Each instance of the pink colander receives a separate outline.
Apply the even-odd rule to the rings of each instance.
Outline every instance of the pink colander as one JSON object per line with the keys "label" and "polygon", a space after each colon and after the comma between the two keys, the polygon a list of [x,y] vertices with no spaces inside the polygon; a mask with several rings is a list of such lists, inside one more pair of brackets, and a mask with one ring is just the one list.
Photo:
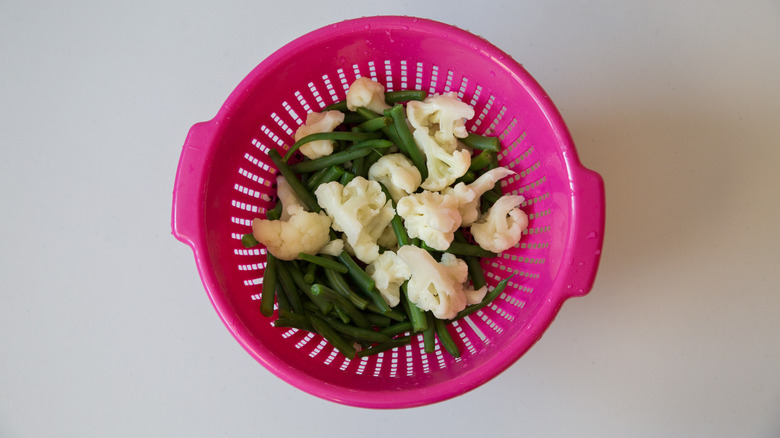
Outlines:
{"label": "pink colander", "polygon": [[[515,362],[539,339],[567,298],[586,294],[592,287],[600,255],[604,226],[604,187],[600,175],[581,166],[568,130],[550,98],[518,62],[480,37],[442,23],[410,17],[386,16],[355,19],[329,25],[296,39],[264,60],[239,84],[212,120],[193,125],[185,140],[175,180],[172,221],[173,235],[193,249],[198,269],[209,298],[228,330],[250,355],[276,375],[304,391],[334,402],[369,408],[398,408],[424,405],[454,397],[485,383]],[[240,236],[251,231],[251,222],[272,206],[276,169],[266,153],[272,148],[284,151],[293,143],[292,135],[308,113],[345,98],[348,85],[364,75],[383,83],[388,90],[416,89],[436,93],[453,91],[475,108],[476,116],[467,124],[469,131],[499,136],[503,148],[499,162],[517,173],[502,182],[503,192],[524,195],[523,209],[529,216],[529,226],[518,246],[482,263],[490,288],[510,274],[515,274],[505,291],[488,307],[448,326],[462,353],[456,360],[437,344],[435,353],[424,354],[421,334],[410,345],[361,359],[348,360],[319,336],[295,329],[277,328],[259,310],[266,253],[262,247],[247,249],[241,245]]]}

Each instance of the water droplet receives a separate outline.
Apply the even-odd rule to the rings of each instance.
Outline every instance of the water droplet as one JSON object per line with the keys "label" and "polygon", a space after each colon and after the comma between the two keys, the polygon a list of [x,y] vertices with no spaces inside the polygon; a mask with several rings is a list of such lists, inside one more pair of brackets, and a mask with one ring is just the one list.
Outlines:
{"label": "water droplet", "polygon": [[342,65],[346,63],[346,58],[343,56],[342,55],[339,59],[339,61]]}
{"label": "water droplet", "polygon": [[598,237],[598,233],[594,231],[591,231],[586,237],[589,239],[594,239]]}
{"label": "water droplet", "polygon": [[584,289],[578,289],[578,293],[584,293]]}
{"label": "water droplet", "polygon": [[601,254],[601,250],[599,249],[597,249],[594,253],[595,255],[599,255]]}
{"label": "water droplet", "polygon": [[490,71],[489,73],[491,77],[495,77],[496,75],[497,74],[493,71]]}
{"label": "water droplet", "polygon": [[584,262],[579,262],[579,266],[584,266]]}
{"label": "water droplet", "polygon": [[504,60],[505,58],[505,56],[504,55],[500,55],[498,59],[500,60]]}
{"label": "water droplet", "polygon": [[569,289],[573,288],[573,285],[572,284],[568,284],[567,287]]}
{"label": "water droplet", "polygon": [[419,22],[418,21],[418,18],[413,18],[412,22],[413,21],[415,23]]}
{"label": "water droplet", "polygon": [[370,25],[367,24],[363,27],[367,30],[370,29]]}
{"label": "water droplet", "polygon": [[403,25],[402,28],[402,30],[409,30],[409,27],[405,25]]}

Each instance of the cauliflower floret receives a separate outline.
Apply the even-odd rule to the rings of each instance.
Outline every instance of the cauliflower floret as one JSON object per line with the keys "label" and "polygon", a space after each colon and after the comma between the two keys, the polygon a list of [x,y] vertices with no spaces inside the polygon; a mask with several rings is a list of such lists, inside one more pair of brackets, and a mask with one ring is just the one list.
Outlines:
{"label": "cauliflower floret", "polygon": [[411,245],[406,245],[399,248],[397,255],[408,267],[411,274],[408,285],[408,294],[409,300],[422,310],[431,311],[436,318],[443,319],[452,319],[471,302],[480,295],[484,296],[488,288],[484,287],[477,291],[469,291],[470,299],[464,289],[464,285],[468,277],[468,270],[465,262],[448,253],[442,256],[442,263],[437,263],[428,251]]}
{"label": "cauliflower floret", "polygon": [[347,108],[353,112],[359,107],[364,107],[377,113],[382,114],[384,110],[391,107],[385,101],[384,93],[386,88],[381,84],[366,77],[362,77],[355,80],[350,86],[346,95]]}
{"label": "cauliflower floret", "polygon": [[287,181],[283,176],[279,175],[277,179],[277,193],[282,205],[282,212],[279,220],[254,219],[252,223],[252,233],[256,240],[265,245],[269,252],[278,258],[284,260],[292,260],[297,258],[300,252],[315,254],[330,241],[329,233],[332,220],[324,213],[307,212]]}
{"label": "cauliflower floret", "polygon": [[467,305],[476,304],[482,301],[482,300],[487,293],[487,287],[485,286],[477,290],[465,287],[465,283],[468,276],[468,266],[465,261],[459,259],[454,255],[450,253],[443,253],[441,260],[441,264],[452,269],[455,274],[455,278],[459,279],[463,278],[463,292],[465,296]]}
{"label": "cauliflower floret", "polygon": [[410,278],[411,274],[407,265],[398,256],[395,252],[389,251],[385,251],[373,262],[366,267],[366,272],[374,279],[376,287],[385,301],[390,307],[394,307],[398,305],[400,301],[400,287],[404,282]]}
{"label": "cauliflower floret", "polygon": [[497,253],[502,252],[516,245],[520,241],[523,231],[528,227],[528,216],[518,207],[524,200],[523,196],[517,195],[504,195],[497,200],[487,213],[471,226],[471,232],[478,245],[484,249]]}
{"label": "cauliflower floret", "polygon": [[[300,126],[296,131],[294,135],[294,140],[297,141],[311,134],[328,132],[332,132],[336,127],[343,123],[345,115],[339,111],[331,110],[333,111],[315,112],[308,113],[305,124]],[[311,159],[315,159],[330,155],[333,151],[333,142],[330,140],[317,140],[302,145],[299,149],[303,155]]]}
{"label": "cauliflower floret", "polygon": [[453,149],[457,138],[465,138],[468,134],[465,125],[465,120],[470,120],[475,114],[474,109],[469,105],[459,100],[455,92],[436,94],[426,97],[423,101],[412,101],[407,104],[407,118],[414,129],[421,129],[432,130],[431,134],[442,147]]}
{"label": "cauliflower floret", "polygon": [[395,203],[401,198],[415,192],[422,182],[420,171],[415,166],[411,160],[401,153],[395,153],[382,156],[369,168],[368,175],[368,179],[382,183],[388,190]]}
{"label": "cauliflower floret", "polygon": [[454,195],[458,199],[459,205],[459,211],[462,218],[462,222],[461,226],[466,227],[471,225],[478,219],[479,215],[480,198],[486,192],[492,189],[499,180],[516,172],[503,167],[499,167],[486,172],[470,184],[459,183],[452,187],[446,187],[441,193]]}
{"label": "cauliflower floret", "polygon": [[336,181],[320,185],[315,192],[318,203],[333,220],[333,230],[344,232],[350,247],[354,250],[356,257],[365,263],[372,263],[379,255],[379,246],[377,241],[386,229],[395,214],[392,205],[392,201],[387,199],[378,182],[368,180],[361,177],[356,177],[345,186]]}
{"label": "cauliflower floret", "polygon": [[332,240],[320,249],[319,253],[334,256],[338,256],[343,252],[344,248],[344,241],[338,238],[333,240]]}
{"label": "cauliflower floret", "polygon": [[461,219],[458,209],[458,201],[456,197],[451,195],[443,195],[437,192],[423,191],[422,193],[414,194],[401,198],[397,204],[397,212],[404,220],[404,225],[409,237],[422,239],[429,246],[438,250],[447,250],[454,238],[454,232],[461,226]]}
{"label": "cauliflower floret", "polygon": [[412,101],[407,104],[407,116],[412,127],[412,132],[414,139],[421,151],[425,154],[428,176],[421,184],[422,189],[434,191],[442,190],[467,172],[471,162],[471,155],[470,151],[458,145],[457,138],[465,138],[468,134],[465,127],[465,121],[474,117],[474,111],[471,106],[458,100],[456,92],[428,96],[423,102]]}

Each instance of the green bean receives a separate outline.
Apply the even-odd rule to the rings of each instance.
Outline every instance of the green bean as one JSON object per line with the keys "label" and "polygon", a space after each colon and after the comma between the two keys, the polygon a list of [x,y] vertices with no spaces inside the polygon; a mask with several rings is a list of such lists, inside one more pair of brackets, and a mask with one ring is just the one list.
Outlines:
{"label": "green bean", "polygon": [[386,305],[381,309],[373,302],[370,302],[366,309],[367,310],[376,314],[387,317],[395,321],[400,322],[407,320],[406,314],[395,309],[393,309]]}
{"label": "green bean", "polygon": [[503,195],[499,194],[498,194],[491,190],[488,191],[487,191],[483,194],[482,198],[491,204],[492,204],[498,201],[498,199]]}
{"label": "green bean", "polygon": [[412,326],[411,322],[407,321],[402,321],[382,329],[379,331],[385,334],[392,337],[400,334],[412,331]]}
{"label": "green bean", "polygon": [[428,326],[423,332],[424,350],[427,353],[431,353],[435,352],[435,343],[436,335],[435,318],[433,314],[429,311],[425,313]]}
{"label": "green bean", "polygon": [[352,125],[361,123],[365,121],[366,119],[362,116],[356,112],[349,111],[345,112],[344,111],[345,117],[343,123],[345,125]]}
{"label": "green bean", "polygon": [[[390,224],[393,231],[396,237],[399,246],[408,245],[412,243],[408,235],[404,225],[403,219],[396,213],[394,217],[391,220]],[[385,195],[387,199],[391,200],[394,211],[396,207],[396,204],[386,186],[382,183],[380,183],[380,186]]]}
{"label": "green bean", "polygon": [[268,154],[276,166],[279,171],[286,180],[297,196],[308,209],[309,211],[316,212],[321,211],[321,207],[318,204],[313,194],[307,190],[301,182],[285,163],[279,153],[276,149],[271,149]]}
{"label": "green bean", "polygon": [[369,293],[373,289],[375,289],[375,283],[372,277],[369,276],[354,260],[346,251],[342,251],[337,258],[342,264],[348,268],[348,272],[350,276],[355,282],[358,287],[365,293]]}
{"label": "green bean", "polygon": [[314,330],[309,317],[301,314],[297,314],[284,310],[279,309],[278,317],[274,324],[275,327],[297,328],[298,329],[312,332]]}
{"label": "green bean", "polygon": [[338,165],[367,155],[372,152],[372,148],[348,148],[346,150],[312,160],[304,161],[294,164],[289,167],[291,171],[295,173],[312,172],[328,167]]}
{"label": "green bean", "polygon": [[324,168],[314,174],[306,183],[306,188],[313,192],[319,185],[339,180],[346,171],[340,166],[330,167]]}
{"label": "green bean", "polygon": [[241,240],[242,245],[246,248],[251,248],[259,244],[260,242],[255,239],[252,233],[246,233],[248,234],[243,234]]}
{"label": "green bean", "polygon": [[338,292],[324,285],[318,283],[311,286],[310,290],[314,296],[321,297],[333,303],[334,305],[343,310],[356,325],[365,328],[369,328],[370,324],[363,314],[357,310],[357,309],[348,299],[344,297]]}
{"label": "green bean", "polygon": [[[393,124],[380,129],[394,144],[398,145],[400,141],[398,134]],[[381,117],[383,117],[383,115],[374,112],[364,107],[356,107],[356,112],[366,120],[369,120]]]}
{"label": "green bean", "polygon": [[281,215],[283,208],[282,202],[277,202],[275,206],[273,208],[266,211],[266,219],[269,220],[278,220],[281,216]]}
{"label": "green bean", "polygon": [[353,359],[355,357],[356,351],[354,347],[341,337],[335,329],[334,329],[319,317],[315,315],[311,315],[310,317],[313,328],[335,348],[349,359]]}
{"label": "green bean", "polygon": [[365,312],[364,314],[366,318],[373,326],[378,327],[384,328],[390,326],[392,319],[388,316],[386,316],[372,311],[370,312]]}
{"label": "green bean", "polygon": [[390,341],[392,338],[384,333],[370,329],[362,328],[342,323],[333,319],[323,318],[323,320],[340,333],[353,340],[358,341],[364,341],[380,343]]}
{"label": "green bean", "polygon": [[447,324],[445,321],[435,318],[434,320],[435,326],[435,330],[441,344],[448,353],[452,356],[456,358],[460,357],[460,352],[458,347],[451,336],[447,328]]}
{"label": "green bean", "polygon": [[420,90],[400,90],[402,91],[385,92],[385,101],[387,104],[392,106],[398,103],[412,101],[410,100],[420,101],[424,100],[427,96],[427,92]]}
{"label": "green bean", "polygon": [[382,129],[388,126],[392,123],[392,118],[384,116],[385,117],[379,117],[367,120],[351,128],[351,132],[374,132]]}
{"label": "green bean", "polygon": [[326,107],[322,108],[321,112],[329,111],[334,110],[342,112],[346,112],[350,111],[348,109],[346,100],[341,100],[343,101],[338,101],[328,105]]}
{"label": "green bean", "polygon": [[349,172],[345,172],[344,174],[339,181],[342,186],[346,186],[350,181],[356,177],[357,176],[353,173]]}
{"label": "green bean", "polygon": [[[352,167],[350,170],[357,176],[363,177],[365,178],[367,174],[367,170],[364,166],[365,162],[364,157],[366,156],[360,156],[352,161]],[[367,156],[370,152],[366,154]]]}
{"label": "green bean", "polygon": [[367,133],[360,132],[340,131],[334,131],[332,132],[323,132],[310,134],[295,142],[286,153],[284,156],[284,161],[287,162],[298,149],[303,145],[313,141],[328,140],[332,141],[335,140],[358,141],[379,138],[380,134],[371,132]]}
{"label": "green bean", "polygon": [[263,285],[261,297],[261,304],[260,311],[264,316],[269,317],[273,314],[273,310],[274,298],[276,294],[277,282],[277,270],[276,266],[279,261],[268,251],[263,281]]}
{"label": "green bean", "polygon": [[[470,256],[464,256],[463,259],[467,265],[472,284],[474,289],[477,290],[486,285],[486,282],[479,258]],[[464,235],[463,235],[461,230],[455,231],[455,242],[466,244],[469,243]]]}
{"label": "green bean", "polygon": [[397,338],[390,341],[375,345],[375,346],[357,352],[357,357],[365,357],[373,355],[382,352],[390,350],[397,347],[407,345],[411,343],[411,336],[405,336],[407,337]]}
{"label": "green bean", "polygon": [[372,139],[368,140],[357,142],[349,148],[354,149],[368,148],[377,149],[385,149],[394,145],[391,141],[383,139]]}
{"label": "green bean", "polygon": [[298,254],[298,259],[303,260],[340,273],[344,274],[348,272],[348,268],[342,264],[335,260],[331,258],[326,256],[321,256],[308,254],[303,252]]}
{"label": "green bean", "polygon": [[298,289],[284,261],[278,261],[276,265],[278,279],[281,284],[283,291],[287,298],[290,307],[294,313],[303,313],[303,310]]}
{"label": "green bean", "polygon": [[416,333],[424,331],[428,326],[424,311],[422,310],[414,303],[409,299],[408,288],[408,280],[402,284],[401,289],[402,293],[401,302],[405,309],[412,325],[412,331]]}
{"label": "green bean", "polygon": [[489,165],[493,159],[494,153],[486,150],[472,158],[469,168],[469,170],[474,171],[478,171],[483,169]]}
{"label": "green bean", "polygon": [[455,184],[460,183],[469,184],[476,180],[476,176],[474,172],[469,170],[464,175],[457,179],[456,178]]}
{"label": "green bean", "polygon": [[457,314],[452,320],[453,321],[461,319],[478,311],[485,307],[501,295],[501,294],[506,287],[508,283],[513,276],[513,274],[508,277],[500,281],[492,291],[488,292],[480,303],[468,306]]}
{"label": "green bean", "polygon": [[459,141],[468,146],[474,149],[486,150],[498,153],[500,149],[500,145],[499,138],[490,136],[484,136],[472,133],[469,133],[466,138],[459,139]]}
{"label": "green bean", "polygon": [[[496,253],[486,250],[476,245],[466,243],[462,243],[453,241],[448,248],[444,251],[459,256],[469,256],[487,258],[492,258],[497,256]],[[423,242],[421,248],[431,251],[439,251],[430,247]]]}
{"label": "green bean", "polygon": [[356,294],[349,286],[341,275],[337,272],[330,269],[326,269],[325,274],[332,289],[341,294],[345,298],[346,298],[356,307],[362,310],[366,308],[368,304],[368,300],[365,299]]}
{"label": "green bean", "polygon": [[318,268],[318,265],[311,263],[310,262],[307,266],[303,276],[304,281],[309,285],[313,284],[315,281]]}
{"label": "green bean", "polygon": [[428,174],[425,160],[412,135],[407,124],[403,105],[395,105],[389,112],[394,121],[393,125],[399,138],[397,145],[405,155],[409,156],[414,164],[420,172],[423,182],[427,179]]}

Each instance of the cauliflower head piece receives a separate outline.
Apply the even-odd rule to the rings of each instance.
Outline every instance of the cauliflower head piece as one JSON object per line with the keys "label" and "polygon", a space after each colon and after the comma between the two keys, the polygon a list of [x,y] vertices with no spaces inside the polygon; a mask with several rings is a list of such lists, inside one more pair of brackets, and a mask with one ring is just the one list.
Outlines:
{"label": "cauliflower head piece", "polygon": [[524,200],[523,196],[517,195],[504,195],[497,200],[487,213],[471,226],[471,233],[478,245],[484,249],[497,253],[502,252],[518,244],[522,236],[522,232],[528,227],[528,216],[519,207]]}
{"label": "cauliflower head piece", "polygon": [[437,192],[423,191],[423,192],[406,196],[399,200],[396,207],[398,215],[404,219],[404,225],[409,237],[422,239],[428,246],[438,250],[447,250],[454,238],[454,232],[461,226],[461,218],[458,208],[458,199],[452,195],[443,195]]}
{"label": "cauliflower head piece", "polygon": [[471,106],[458,100],[456,92],[437,94],[426,97],[423,101],[412,101],[407,104],[407,117],[412,128],[412,134],[417,145],[425,155],[428,172],[428,177],[422,182],[421,188],[432,191],[439,191],[450,185],[458,178],[466,173],[471,163],[471,152],[459,146],[457,139],[466,137],[468,133],[465,127],[465,121],[474,117],[475,113]]}
{"label": "cauliflower head piece", "polygon": [[410,245],[400,247],[396,255],[408,266],[411,275],[407,287],[409,300],[422,310],[431,311],[438,319],[449,319],[453,318],[480,294],[484,297],[487,290],[485,286],[478,292],[470,291],[468,299],[464,286],[468,277],[468,269],[466,264],[451,254],[444,254],[441,263],[436,262],[429,252],[420,248]]}
{"label": "cauliflower head piece", "polygon": [[462,226],[466,227],[472,225],[479,217],[480,198],[486,192],[492,189],[499,180],[516,173],[508,168],[499,167],[486,172],[470,184],[467,185],[461,182],[451,187],[446,187],[441,193],[446,194],[450,194],[456,197],[459,203],[459,209],[462,219]]}
{"label": "cauliflower head piece", "polygon": [[279,220],[272,220],[255,218],[252,223],[252,233],[256,240],[265,246],[270,253],[281,260],[295,260],[301,252],[312,254],[317,254],[330,240],[330,228],[332,221],[324,212],[317,213],[305,211],[304,207],[284,177],[280,175],[277,178],[277,193],[282,204],[282,212]]}
{"label": "cauliflower head piece", "polygon": [[[307,114],[306,122],[297,129],[294,135],[294,139],[296,142],[309,135],[317,133],[331,132],[344,121],[345,115],[339,111],[331,110],[333,111],[313,112]],[[330,140],[317,140],[302,145],[299,149],[303,155],[311,159],[320,158],[332,154],[333,150],[333,142]]]}
{"label": "cauliflower head piece", "polygon": [[319,204],[333,221],[333,229],[344,233],[347,239],[348,246],[353,250],[356,257],[365,263],[372,263],[379,255],[378,239],[382,236],[395,214],[391,200],[387,200],[378,182],[368,180],[362,177],[356,177],[345,186],[336,181],[320,185],[315,191],[315,195]]}
{"label": "cauliflower head piece", "polygon": [[394,153],[392,154],[384,155],[380,158],[369,168],[368,177],[371,180],[380,182],[386,187],[394,201],[396,202],[403,197],[415,192],[420,185],[422,180],[420,172],[410,159],[400,153]]}
{"label": "cauliflower head piece", "polygon": [[391,251],[385,251],[373,262],[366,267],[366,271],[375,282],[376,287],[385,301],[390,307],[394,307],[398,305],[400,301],[400,286],[412,276],[409,268],[404,261],[400,259],[396,253]]}
{"label": "cauliflower head piece", "polygon": [[385,101],[385,87],[381,84],[366,77],[362,77],[355,80],[350,86],[346,95],[347,108],[351,111],[355,111],[359,107],[364,107],[376,113],[382,114],[384,110],[391,107]]}

